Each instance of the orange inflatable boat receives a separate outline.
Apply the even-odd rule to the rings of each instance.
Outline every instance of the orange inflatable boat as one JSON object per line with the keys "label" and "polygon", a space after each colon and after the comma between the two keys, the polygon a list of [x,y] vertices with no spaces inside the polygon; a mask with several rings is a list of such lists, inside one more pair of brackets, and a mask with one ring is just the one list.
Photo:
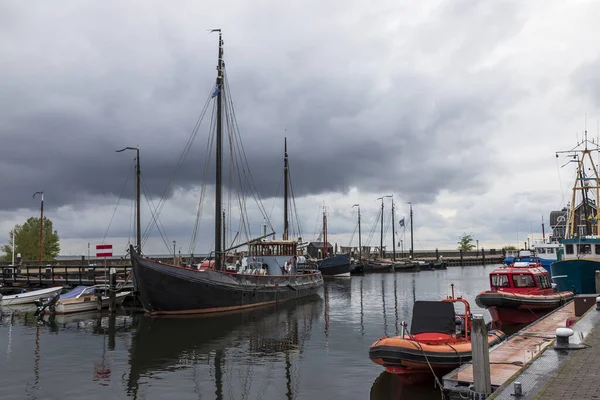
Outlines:
{"label": "orange inflatable boat", "polygon": [[[372,344],[369,351],[369,357],[375,363],[384,367],[387,372],[403,376],[408,383],[413,382],[431,377],[432,373],[441,374],[456,368],[461,365],[471,361],[472,357],[470,332],[472,320],[469,303],[460,297],[456,298],[453,296],[441,301],[418,301],[414,303],[411,331],[396,337],[382,337]],[[490,347],[500,343],[506,338],[505,334],[498,330],[490,330],[488,334],[488,343]],[[454,308],[455,302],[462,302],[465,307],[464,315],[457,315]]]}

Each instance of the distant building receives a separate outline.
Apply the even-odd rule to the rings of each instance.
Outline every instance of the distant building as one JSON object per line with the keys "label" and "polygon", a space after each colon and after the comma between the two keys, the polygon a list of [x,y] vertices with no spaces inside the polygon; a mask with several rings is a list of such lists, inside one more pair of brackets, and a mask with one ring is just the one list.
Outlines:
{"label": "distant building", "polygon": [[[573,235],[576,237],[587,235],[598,235],[598,221],[596,220],[597,212],[597,207],[596,202],[592,199],[588,199],[587,202],[582,202],[575,208],[574,215],[574,219],[572,223],[574,226]],[[559,240],[563,239],[571,232],[567,232],[567,222],[570,216],[568,208],[566,207],[559,211],[552,211],[550,214],[550,226],[552,230],[553,239]]]}
{"label": "distant building", "polygon": [[550,216],[550,227],[552,230],[552,235],[555,240],[561,240],[565,238],[566,230],[566,226],[568,215],[568,211],[566,207],[559,211],[551,211]]}
{"label": "distant building", "polygon": [[[323,256],[324,243],[322,242],[310,242],[307,247],[307,251],[308,255],[312,258],[322,258]],[[333,255],[333,247],[328,241],[327,243],[327,251],[328,255]]]}

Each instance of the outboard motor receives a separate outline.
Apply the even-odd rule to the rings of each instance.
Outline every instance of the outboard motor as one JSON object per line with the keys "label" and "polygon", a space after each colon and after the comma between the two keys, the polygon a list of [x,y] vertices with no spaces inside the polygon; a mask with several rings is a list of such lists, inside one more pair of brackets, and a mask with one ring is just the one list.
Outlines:
{"label": "outboard motor", "polygon": [[51,312],[54,312],[54,305],[56,304],[60,297],[60,293],[45,302],[41,299],[34,302],[37,307],[37,310],[36,310],[34,315],[38,317],[38,320],[41,320],[43,318],[44,312],[47,307],[50,307]]}

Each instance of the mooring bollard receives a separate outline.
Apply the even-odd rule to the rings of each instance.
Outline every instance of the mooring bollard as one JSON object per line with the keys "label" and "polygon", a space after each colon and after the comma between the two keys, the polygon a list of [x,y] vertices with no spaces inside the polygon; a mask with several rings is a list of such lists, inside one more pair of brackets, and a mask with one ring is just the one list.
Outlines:
{"label": "mooring bollard", "polygon": [[486,325],[482,315],[473,315],[471,335],[473,372],[474,384],[474,398],[480,399],[484,399],[491,394],[491,389],[490,366],[489,357],[488,334]]}
{"label": "mooring bollard", "polygon": [[596,298],[596,310],[600,310],[600,296],[599,296],[597,297]]}
{"label": "mooring bollard", "polygon": [[514,382],[513,386],[514,390],[513,396],[514,395],[515,397],[519,397],[523,395],[521,382]]}

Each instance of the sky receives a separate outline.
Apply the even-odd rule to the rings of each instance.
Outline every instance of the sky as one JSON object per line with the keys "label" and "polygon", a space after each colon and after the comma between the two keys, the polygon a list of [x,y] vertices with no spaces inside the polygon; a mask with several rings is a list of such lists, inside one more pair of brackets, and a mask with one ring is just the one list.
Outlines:
{"label": "sky", "polygon": [[[574,172],[554,152],[573,148],[587,128],[589,136],[597,138],[600,100],[600,58],[595,41],[599,31],[600,3],[591,1],[483,1],[475,0],[401,1],[204,1],[83,1],[6,1],[0,3],[0,121],[0,244],[7,243],[11,227],[39,214],[39,198],[32,193],[44,190],[44,210],[60,237],[61,255],[87,255],[88,244],[110,243],[119,255],[133,239],[132,213],[134,152],[114,152],[126,146],[139,146],[145,195],[142,206],[143,231],[151,220],[151,210],[167,194],[159,216],[163,234],[149,229],[144,244],[145,254],[165,254],[181,248],[181,253],[209,251],[213,245],[214,177],[209,169],[198,238],[191,244],[203,181],[207,147],[212,104],[180,169],[177,165],[213,87],[216,78],[217,36],[209,29],[222,29],[228,81],[248,168],[274,231],[281,236],[283,215],[282,188],[283,140],[287,137],[294,201],[303,240],[317,239],[324,205],[328,214],[328,240],[341,246],[356,245],[357,202],[362,214],[362,238],[365,245],[378,245],[379,233],[373,231],[382,196],[393,195],[397,219],[408,218],[410,201],[414,212],[414,249],[455,249],[462,233],[472,234],[482,248],[498,248],[541,237],[542,216],[547,223],[550,212],[566,205]],[[265,217],[248,201],[248,225],[253,235],[261,233]],[[385,245],[391,249],[391,198],[385,198]],[[406,249],[410,234],[397,223],[397,242]],[[238,228],[231,223],[228,235],[234,236]]]}

